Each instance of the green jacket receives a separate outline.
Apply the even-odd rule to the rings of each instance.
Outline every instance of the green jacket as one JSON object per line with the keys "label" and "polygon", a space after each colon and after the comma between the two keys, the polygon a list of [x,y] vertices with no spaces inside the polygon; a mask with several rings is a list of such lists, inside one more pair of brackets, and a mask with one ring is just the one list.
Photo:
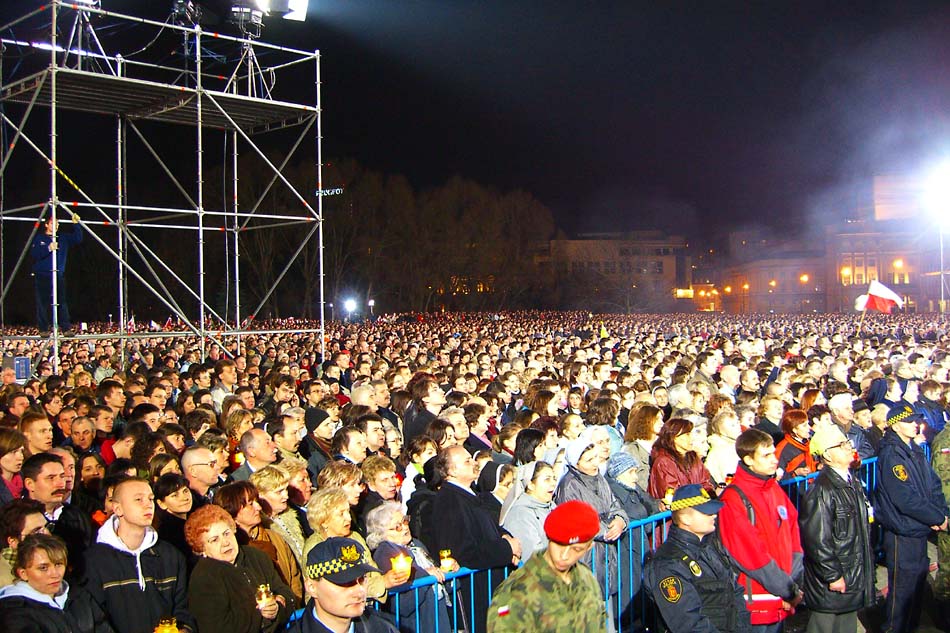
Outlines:
{"label": "green jacket", "polygon": [[950,501],[950,424],[934,437],[931,447],[931,462],[934,470],[940,479],[945,499]]}
{"label": "green jacket", "polygon": [[521,633],[567,631],[574,633],[590,633],[604,631],[606,627],[606,612],[604,596],[596,579],[589,568],[579,563],[570,571],[571,583],[566,585],[544,559],[546,550],[541,550],[529,558],[522,567],[511,574],[496,590],[488,614],[488,633]]}

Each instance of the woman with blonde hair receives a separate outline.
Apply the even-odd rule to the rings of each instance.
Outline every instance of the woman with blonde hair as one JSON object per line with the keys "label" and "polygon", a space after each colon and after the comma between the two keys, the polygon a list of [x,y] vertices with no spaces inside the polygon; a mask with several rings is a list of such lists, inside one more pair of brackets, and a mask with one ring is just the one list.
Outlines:
{"label": "woman with blonde hair", "polygon": [[[338,488],[320,488],[311,498],[307,505],[307,517],[313,532],[306,541],[304,549],[305,555],[317,544],[329,538],[342,537],[353,539],[363,546],[364,562],[372,564],[369,554],[369,549],[363,536],[351,530],[352,522],[347,493]],[[367,596],[385,603],[388,590],[406,582],[408,573],[391,570],[386,575],[373,572],[366,575]]]}
{"label": "woman with blonde hair", "polygon": [[289,506],[289,485],[290,477],[281,469],[271,465],[263,468],[251,474],[249,481],[257,488],[260,495],[262,510],[267,519],[271,521],[270,528],[283,538],[293,551],[299,565],[304,566],[305,562],[303,555],[304,541],[303,531],[296,514]]}

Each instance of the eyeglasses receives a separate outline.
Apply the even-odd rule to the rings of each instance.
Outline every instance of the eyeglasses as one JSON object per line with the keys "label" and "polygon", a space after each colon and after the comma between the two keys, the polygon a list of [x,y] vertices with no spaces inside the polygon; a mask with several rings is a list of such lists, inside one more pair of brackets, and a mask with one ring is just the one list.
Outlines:
{"label": "eyeglasses", "polygon": [[404,517],[397,523],[389,529],[392,531],[398,531],[409,526],[410,521],[408,517]]}
{"label": "eyeglasses", "polygon": [[826,451],[841,447],[846,446],[849,448],[852,446],[851,441],[846,439],[845,441],[833,446],[827,448]]}

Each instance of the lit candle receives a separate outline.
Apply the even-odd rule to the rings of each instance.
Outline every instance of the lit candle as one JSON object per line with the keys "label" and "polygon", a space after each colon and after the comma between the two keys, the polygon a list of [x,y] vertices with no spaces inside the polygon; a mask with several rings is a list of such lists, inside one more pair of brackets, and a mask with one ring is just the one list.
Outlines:
{"label": "lit candle", "polygon": [[453,571],[456,563],[454,559],[451,555],[452,553],[450,549],[444,549],[440,551],[440,566],[441,570],[445,572],[449,572]]}
{"label": "lit candle", "polygon": [[154,633],[179,633],[179,630],[177,626],[176,618],[170,617],[164,617],[159,620],[158,624],[154,630]]}
{"label": "lit candle", "polygon": [[255,593],[255,600],[259,609],[263,609],[270,602],[273,597],[269,584],[260,584]]}
{"label": "lit candle", "polygon": [[412,559],[409,555],[399,554],[391,559],[392,567],[400,576],[406,575],[410,572],[412,564]]}

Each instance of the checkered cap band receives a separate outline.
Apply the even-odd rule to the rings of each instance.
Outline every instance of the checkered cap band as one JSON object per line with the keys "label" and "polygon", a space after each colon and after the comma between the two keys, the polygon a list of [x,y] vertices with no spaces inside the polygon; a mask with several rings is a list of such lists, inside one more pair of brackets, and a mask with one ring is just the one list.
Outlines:
{"label": "checkered cap band", "polygon": [[316,564],[308,565],[305,570],[307,577],[315,580],[324,576],[344,571],[354,567],[361,563],[361,558],[358,549],[354,546],[341,547],[340,555],[336,558]]}
{"label": "checkered cap band", "polygon": [[887,418],[886,423],[888,425],[892,425],[896,423],[900,422],[906,419],[911,416],[916,415],[916,413],[910,406],[905,406],[900,412]]}
{"label": "checkered cap band", "polygon": [[701,489],[700,494],[695,496],[685,498],[672,501],[669,505],[671,511],[675,511],[697,506],[707,502],[711,500],[711,498],[705,489]]}

